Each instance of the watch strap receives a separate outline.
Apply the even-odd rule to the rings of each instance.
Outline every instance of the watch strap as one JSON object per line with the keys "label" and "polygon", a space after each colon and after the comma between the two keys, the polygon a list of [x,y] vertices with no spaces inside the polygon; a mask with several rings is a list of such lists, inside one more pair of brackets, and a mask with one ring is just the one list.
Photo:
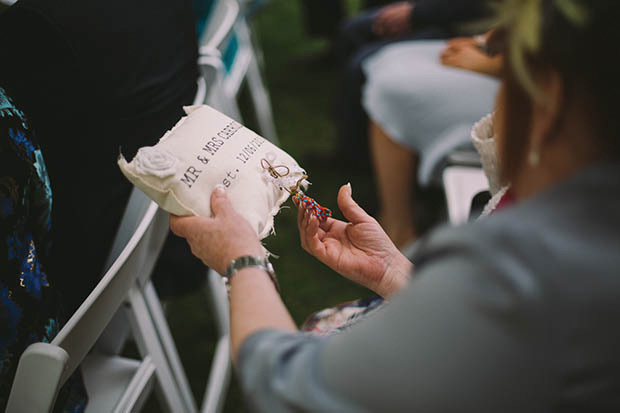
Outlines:
{"label": "watch strap", "polygon": [[234,275],[241,270],[250,267],[254,267],[262,269],[267,273],[274,284],[278,292],[280,292],[279,285],[272,265],[267,258],[256,257],[254,256],[242,256],[233,260],[227,268],[224,278],[228,289],[230,289],[230,283]]}

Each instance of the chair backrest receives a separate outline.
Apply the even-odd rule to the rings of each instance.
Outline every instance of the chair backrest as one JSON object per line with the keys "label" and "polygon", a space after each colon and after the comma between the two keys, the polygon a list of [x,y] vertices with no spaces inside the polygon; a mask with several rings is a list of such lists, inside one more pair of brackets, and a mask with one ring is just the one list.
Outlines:
{"label": "chair backrest", "polygon": [[418,182],[423,188],[433,184],[440,184],[442,177],[442,171],[446,165],[448,156],[460,148],[471,148],[473,151],[473,146],[471,142],[471,124],[467,123],[462,123],[451,126],[440,135],[434,137],[433,142],[426,150],[418,171]]}
{"label": "chair backrest", "polygon": [[209,19],[215,0],[192,0],[192,6],[193,10],[196,17],[196,28],[198,39],[200,39],[203,33]]}
{"label": "chair backrest", "polygon": [[215,0],[212,11],[205,29],[199,41],[200,55],[216,55],[220,57],[222,52],[233,33],[233,28],[239,17],[240,11],[239,4],[234,0]]}
{"label": "chair backrest", "polygon": [[[28,347],[21,357],[7,406],[7,411],[50,411],[53,405],[58,391],[82,361],[126,298],[127,292],[142,272],[150,273],[150,268],[144,268],[154,265],[155,260],[161,249],[168,231],[168,215],[142,193],[134,189],[123,220],[126,224],[118,235],[112,250],[120,249],[117,257],[96,287],[56,336],[51,343],[36,343]],[[33,378],[41,378],[35,384],[41,387],[40,394],[38,389],[33,387]]]}
{"label": "chair backrest", "polygon": [[206,103],[207,95],[208,91],[207,88],[206,79],[202,76],[197,79],[197,90],[195,98],[194,97],[193,105],[201,105]]}

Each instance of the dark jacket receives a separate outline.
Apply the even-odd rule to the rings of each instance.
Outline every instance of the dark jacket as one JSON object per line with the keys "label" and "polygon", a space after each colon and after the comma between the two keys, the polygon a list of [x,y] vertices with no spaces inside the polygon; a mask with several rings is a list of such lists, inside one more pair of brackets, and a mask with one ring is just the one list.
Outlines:
{"label": "dark jacket", "polygon": [[75,309],[97,282],[131,188],[118,169],[116,161],[121,146],[126,157],[132,157],[138,147],[155,143],[182,115],[182,106],[192,102],[198,77],[196,32],[190,2],[181,0],[110,0],[21,0],[0,16],[0,79],[7,91],[28,115],[40,138],[40,144],[45,155],[54,194],[53,222],[54,226],[50,273],[57,274],[56,284],[65,292],[69,311]]}

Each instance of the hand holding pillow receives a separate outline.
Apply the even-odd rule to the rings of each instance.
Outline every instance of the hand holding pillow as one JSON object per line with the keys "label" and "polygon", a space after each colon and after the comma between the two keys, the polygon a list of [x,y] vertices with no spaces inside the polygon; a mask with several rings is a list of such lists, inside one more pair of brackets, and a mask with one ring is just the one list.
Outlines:
{"label": "hand holding pillow", "polygon": [[231,261],[241,256],[248,255],[262,257],[266,255],[266,251],[261,244],[255,231],[247,221],[235,211],[230,200],[222,187],[216,187],[211,196],[211,209],[213,217],[190,216],[182,217],[170,215],[170,227],[173,233],[186,239],[190,246],[193,254],[202,260],[205,265],[215,270],[220,274],[225,274],[227,268]]}

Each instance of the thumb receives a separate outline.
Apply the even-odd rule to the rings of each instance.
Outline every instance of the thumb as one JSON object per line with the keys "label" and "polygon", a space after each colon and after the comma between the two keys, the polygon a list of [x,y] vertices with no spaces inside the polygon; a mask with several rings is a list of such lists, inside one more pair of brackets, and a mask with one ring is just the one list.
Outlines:
{"label": "thumb", "polygon": [[337,201],[340,209],[346,219],[352,223],[370,222],[373,219],[352,199],[352,189],[350,183],[342,186],[339,191]]}
{"label": "thumb", "polygon": [[220,215],[225,214],[232,210],[232,204],[226,193],[222,185],[217,185],[214,190],[211,196],[211,210],[213,217]]}

